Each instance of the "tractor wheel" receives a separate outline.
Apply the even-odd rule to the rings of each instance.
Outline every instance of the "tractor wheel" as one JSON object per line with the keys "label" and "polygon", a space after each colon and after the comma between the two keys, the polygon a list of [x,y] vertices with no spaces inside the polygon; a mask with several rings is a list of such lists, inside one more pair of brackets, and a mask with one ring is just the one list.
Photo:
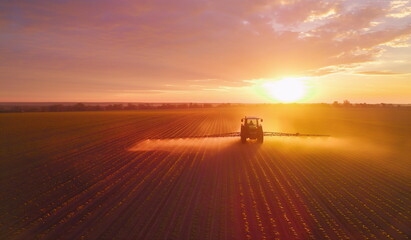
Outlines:
{"label": "tractor wheel", "polygon": [[247,140],[244,126],[241,126],[241,130],[240,134],[241,138],[241,143],[244,143],[242,144],[246,143],[246,138]]}
{"label": "tractor wheel", "polygon": [[262,128],[260,128],[257,140],[258,143],[263,143],[264,139],[264,134]]}
{"label": "tractor wheel", "polygon": [[259,143],[263,143],[264,139],[264,135],[260,135],[257,139],[258,144]]}

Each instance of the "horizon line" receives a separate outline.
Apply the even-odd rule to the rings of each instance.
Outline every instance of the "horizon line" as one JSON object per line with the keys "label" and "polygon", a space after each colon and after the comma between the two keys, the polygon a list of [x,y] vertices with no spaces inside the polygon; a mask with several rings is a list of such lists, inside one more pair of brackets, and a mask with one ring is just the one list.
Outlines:
{"label": "horizon line", "polygon": [[[343,101],[321,102],[292,102],[288,103],[276,102],[198,102],[194,101],[186,102],[187,101],[181,102],[156,102],[140,101],[142,102],[136,101],[0,101],[0,104],[15,104],[34,103],[38,104],[43,103],[43,104],[50,103],[118,103],[125,104],[129,103],[150,104],[191,104],[189,103],[198,104],[332,104],[335,102],[342,104],[345,102]],[[349,101],[350,104],[389,104],[406,105],[410,105],[411,103],[406,103],[384,102],[375,103],[363,102],[353,102]]]}

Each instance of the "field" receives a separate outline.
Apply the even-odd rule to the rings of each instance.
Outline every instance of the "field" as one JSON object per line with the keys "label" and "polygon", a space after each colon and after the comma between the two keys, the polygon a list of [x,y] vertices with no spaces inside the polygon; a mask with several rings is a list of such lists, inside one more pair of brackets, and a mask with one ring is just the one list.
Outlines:
{"label": "field", "polygon": [[[215,108],[216,109],[104,112],[31,113],[0,114],[0,239],[249,239],[409,239],[411,235],[411,109],[374,108],[364,109],[284,105],[280,106]],[[267,137],[262,145],[251,142],[244,145],[236,138],[177,138],[181,136],[213,134],[239,131],[240,119],[245,115],[256,115],[264,118],[264,131],[273,131],[327,134],[331,137]]]}

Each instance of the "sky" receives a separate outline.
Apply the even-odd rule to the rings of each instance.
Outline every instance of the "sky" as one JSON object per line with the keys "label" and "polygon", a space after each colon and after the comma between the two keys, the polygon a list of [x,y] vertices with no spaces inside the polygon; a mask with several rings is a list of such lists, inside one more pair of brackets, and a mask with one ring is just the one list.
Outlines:
{"label": "sky", "polygon": [[265,85],[284,79],[297,79],[305,84],[306,94],[297,102],[328,102],[348,100],[352,102],[385,103],[411,103],[411,2],[406,0],[220,0],[213,1],[199,0],[142,0],[138,1],[120,0],[1,0],[0,5],[0,101],[19,102],[81,101],[86,102],[116,101],[123,102],[276,102],[280,101],[266,93]]}

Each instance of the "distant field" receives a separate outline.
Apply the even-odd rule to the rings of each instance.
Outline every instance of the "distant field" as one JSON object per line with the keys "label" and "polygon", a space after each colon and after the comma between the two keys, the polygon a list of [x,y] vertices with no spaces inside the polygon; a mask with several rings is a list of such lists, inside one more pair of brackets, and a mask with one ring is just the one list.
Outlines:
{"label": "distant field", "polygon": [[[411,233],[411,111],[407,109],[383,108],[368,109],[294,106],[241,107],[187,110],[165,110],[110,112],[22,113],[0,114],[0,239],[265,239],[410,239]],[[262,145],[250,142],[244,145],[236,138],[213,138],[179,139],[178,136],[214,134],[239,131],[241,117],[255,115],[264,118],[264,131],[271,131],[328,134],[328,138],[302,137],[267,137]]]}

